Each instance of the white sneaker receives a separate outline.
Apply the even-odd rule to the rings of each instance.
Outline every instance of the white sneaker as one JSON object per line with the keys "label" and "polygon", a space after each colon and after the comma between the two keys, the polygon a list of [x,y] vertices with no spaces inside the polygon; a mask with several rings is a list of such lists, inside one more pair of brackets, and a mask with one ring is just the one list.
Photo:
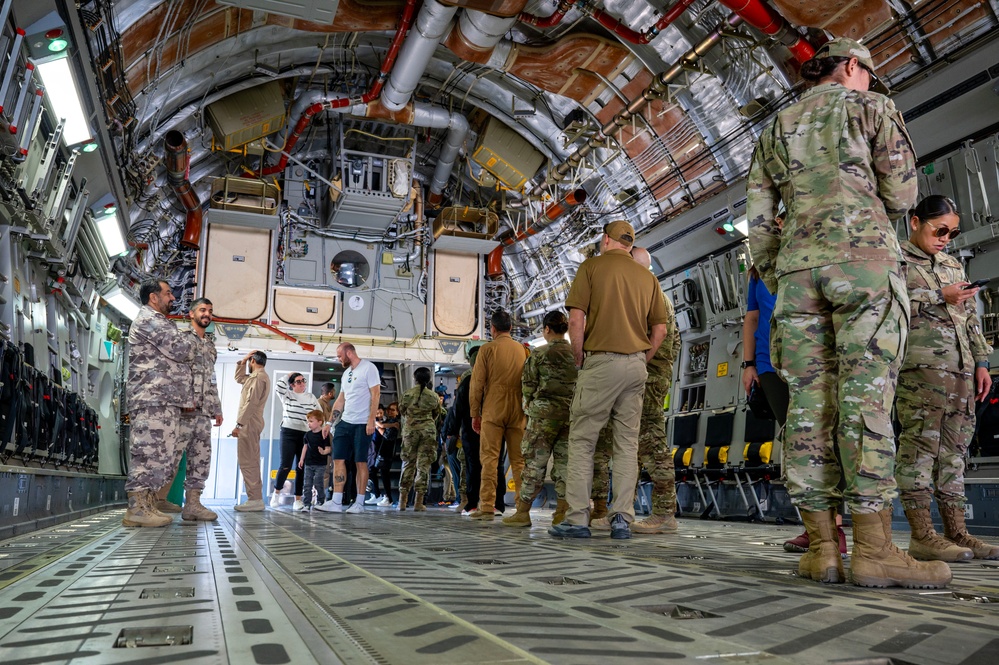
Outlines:
{"label": "white sneaker", "polygon": [[270,507],[279,507],[281,504],[280,496],[278,492],[273,492],[270,499],[270,504],[269,502]]}
{"label": "white sneaker", "polygon": [[296,511],[301,511],[305,508],[303,501],[299,499],[294,502],[293,506],[293,510]]}
{"label": "white sneaker", "polygon": [[241,512],[255,512],[262,511],[266,508],[262,499],[257,500],[249,500],[241,504],[234,506],[234,510]]}
{"label": "white sneaker", "polygon": [[341,503],[336,503],[331,500],[329,500],[320,505],[316,506],[317,511],[333,513],[343,513],[343,508]]}
{"label": "white sneaker", "polygon": [[355,514],[364,513],[365,510],[361,502],[355,501],[345,512],[349,514]]}
{"label": "white sneaker", "polygon": [[364,501],[364,505],[380,505],[380,498],[373,495]]}
{"label": "white sneaker", "polygon": [[387,507],[392,505],[391,499],[386,495],[379,500],[376,505],[382,507]]}

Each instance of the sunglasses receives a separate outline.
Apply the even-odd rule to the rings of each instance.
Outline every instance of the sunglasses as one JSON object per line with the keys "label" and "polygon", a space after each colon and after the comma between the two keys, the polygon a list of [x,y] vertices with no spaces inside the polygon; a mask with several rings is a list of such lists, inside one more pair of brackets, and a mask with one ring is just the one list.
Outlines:
{"label": "sunglasses", "polygon": [[933,228],[933,237],[940,238],[947,236],[949,240],[952,240],[958,236],[961,232],[960,228],[951,229],[946,226],[936,226],[927,222],[923,222],[932,228]]}
{"label": "sunglasses", "polygon": [[305,384],[306,382],[306,380],[301,378],[299,379],[297,379],[291,383],[294,385],[295,384]]}

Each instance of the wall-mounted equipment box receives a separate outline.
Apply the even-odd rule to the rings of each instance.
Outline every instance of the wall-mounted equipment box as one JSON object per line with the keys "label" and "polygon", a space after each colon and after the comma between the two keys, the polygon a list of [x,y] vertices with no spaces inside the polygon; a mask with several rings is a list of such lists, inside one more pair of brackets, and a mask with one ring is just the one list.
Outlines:
{"label": "wall-mounted equipment box", "polygon": [[500,242],[493,240],[498,230],[498,216],[489,210],[466,207],[445,207],[433,222],[434,249],[447,251],[485,254],[493,250]]}
{"label": "wall-mounted equipment box", "polygon": [[276,80],[261,85],[234,93],[208,106],[206,114],[207,120],[214,133],[216,144],[224,150],[229,150],[278,131],[284,127],[286,118],[285,105],[281,86]]}
{"label": "wall-mounted equipment box", "polygon": [[509,187],[518,190],[538,171],[544,162],[544,155],[535,148],[515,131],[496,119],[491,119],[482,134],[478,145],[472,155],[473,160]]}

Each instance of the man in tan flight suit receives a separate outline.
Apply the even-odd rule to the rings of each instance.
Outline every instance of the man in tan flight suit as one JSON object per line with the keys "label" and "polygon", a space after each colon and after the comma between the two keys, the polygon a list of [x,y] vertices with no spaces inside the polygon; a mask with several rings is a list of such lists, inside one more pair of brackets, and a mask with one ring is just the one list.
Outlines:
{"label": "man in tan flight suit", "polygon": [[524,466],[521,445],[526,425],[526,417],[522,409],[522,395],[521,378],[524,364],[529,354],[526,348],[511,338],[512,319],[508,311],[498,310],[491,315],[491,333],[493,340],[482,346],[472,373],[470,389],[470,412],[473,430],[481,435],[479,454],[483,471],[480,487],[478,509],[469,514],[472,519],[490,520],[494,518],[497,486],[491,470],[497,468],[501,449],[505,439],[516,489],[519,495],[521,473]]}
{"label": "man in tan flight suit", "polygon": [[[266,355],[260,351],[253,351],[236,364],[235,379],[242,387],[240,403],[237,419],[237,424],[231,435],[237,438],[237,459],[247,496],[247,501],[234,507],[236,511],[247,512],[264,510],[260,462],[260,437],[264,427],[263,410],[270,393],[270,379],[264,369],[267,361]],[[248,363],[250,372],[245,371]]]}

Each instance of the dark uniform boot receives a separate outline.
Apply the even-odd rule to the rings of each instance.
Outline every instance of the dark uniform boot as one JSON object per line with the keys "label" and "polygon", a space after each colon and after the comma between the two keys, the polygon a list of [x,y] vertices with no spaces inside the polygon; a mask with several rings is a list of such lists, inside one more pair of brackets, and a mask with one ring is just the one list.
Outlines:
{"label": "dark uniform boot", "polygon": [[845,581],[845,574],[839,550],[839,539],[835,522],[835,513],[831,510],[824,511],[801,511],[802,520],[809,538],[808,550],[803,554],[799,562],[798,575],[824,583],[841,583]]}
{"label": "dark uniform boot", "polygon": [[940,561],[922,562],[917,561],[894,545],[891,538],[891,506],[877,513],[867,514],[852,513],[854,546],[851,558],[851,570],[854,584],[866,587],[885,587],[900,586],[906,588],[921,588],[932,589],[945,587],[952,579],[951,571],[946,563]]}
{"label": "dark uniform boot", "polygon": [[916,560],[925,561],[938,561],[953,562],[971,560],[974,556],[973,550],[960,546],[936,533],[932,521],[929,508],[916,508],[905,511],[911,530],[908,554]]}
{"label": "dark uniform boot", "polygon": [[552,518],[552,526],[556,526],[562,523],[569,508],[568,502],[562,499],[558,499],[556,509],[553,513]]}
{"label": "dark uniform boot", "polygon": [[424,503],[424,493],[417,492],[415,496],[413,508],[415,512],[425,512],[427,509]]}
{"label": "dark uniform boot", "polygon": [[963,507],[951,506],[939,506],[944,526],[944,534],[946,539],[972,551],[974,558],[990,560],[999,559],[999,546],[989,544],[969,534],[966,527]]}
{"label": "dark uniform boot", "polygon": [[523,501],[518,498],[516,504],[516,513],[502,519],[502,523],[507,526],[516,527],[531,527],[530,513],[531,503]]}

